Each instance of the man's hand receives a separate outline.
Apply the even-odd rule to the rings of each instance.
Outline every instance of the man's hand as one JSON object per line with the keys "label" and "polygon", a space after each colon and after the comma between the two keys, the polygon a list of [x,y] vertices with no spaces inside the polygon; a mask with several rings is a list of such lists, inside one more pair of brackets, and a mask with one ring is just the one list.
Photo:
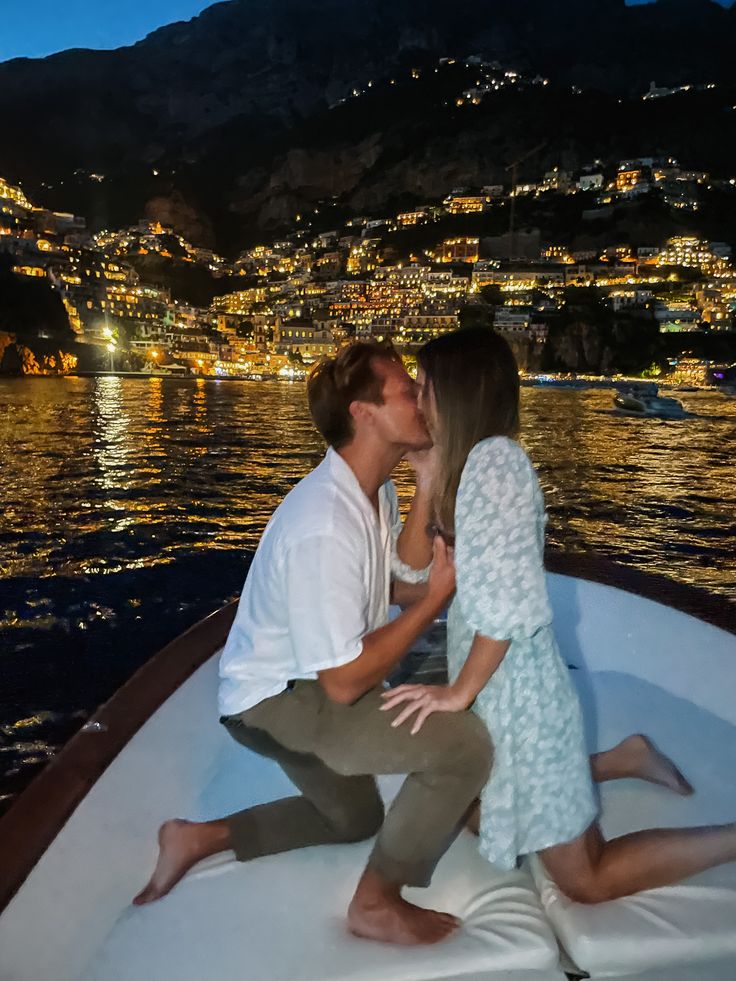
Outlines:
{"label": "man's hand", "polygon": [[427,592],[441,607],[445,606],[452,596],[456,588],[454,557],[453,549],[449,548],[441,536],[436,535],[433,542],[433,557],[427,587]]}
{"label": "man's hand", "polygon": [[418,733],[427,717],[435,712],[454,712],[466,710],[468,705],[461,695],[450,685],[401,685],[382,694],[384,702],[380,711],[387,711],[404,704],[404,708],[391,723],[392,727],[397,727],[416,714],[411,730],[412,735]]}

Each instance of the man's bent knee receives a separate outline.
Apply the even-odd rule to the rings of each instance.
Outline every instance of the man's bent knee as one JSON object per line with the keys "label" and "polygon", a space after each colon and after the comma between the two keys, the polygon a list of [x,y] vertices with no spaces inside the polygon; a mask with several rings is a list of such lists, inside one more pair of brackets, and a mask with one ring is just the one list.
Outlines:
{"label": "man's bent knee", "polygon": [[453,748],[453,764],[454,768],[463,770],[473,776],[479,788],[485,785],[490,775],[494,756],[493,743],[486,727],[474,713],[468,711],[462,715],[460,728],[457,734],[457,741]]}
{"label": "man's bent knee", "polygon": [[382,826],[384,818],[384,809],[380,798],[376,797],[375,801],[365,802],[361,807],[354,804],[339,806],[324,816],[338,839],[343,842],[347,843],[360,841],[374,836]]}

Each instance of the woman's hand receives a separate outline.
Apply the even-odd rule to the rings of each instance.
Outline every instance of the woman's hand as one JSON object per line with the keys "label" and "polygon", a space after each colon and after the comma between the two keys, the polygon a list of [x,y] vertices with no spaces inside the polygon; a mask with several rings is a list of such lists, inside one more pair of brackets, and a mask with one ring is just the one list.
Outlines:
{"label": "woman's hand", "polygon": [[466,700],[450,685],[415,685],[410,684],[399,686],[382,694],[385,703],[381,706],[381,711],[387,711],[403,704],[404,708],[391,723],[392,727],[398,727],[416,713],[411,730],[412,735],[418,733],[427,717],[433,713],[441,711],[448,712],[464,711],[468,706]]}

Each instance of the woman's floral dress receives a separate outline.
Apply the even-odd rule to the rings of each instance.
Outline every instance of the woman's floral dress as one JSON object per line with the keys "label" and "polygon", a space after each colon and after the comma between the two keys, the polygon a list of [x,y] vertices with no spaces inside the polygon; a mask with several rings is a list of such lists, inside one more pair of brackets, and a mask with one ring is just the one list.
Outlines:
{"label": "woman's floral dress", "polygon": [[448,658],[450,681],[456,678],[469,653],[475,634],[512,642],[501,664],[476,699],[473,708],[490,730],[496,754],[491,776],[481,796],[480,851],[492,863],[506,869],[514,868],[519,856],[575,839],[593,822],[597,812],[579,702],[554,636],[543,563],[545,513],[542,493],[532,464],[519,443],[505,437],[493,437],[479,442],[469,454],[458,489],[455,515],[457,590],[448,615]]}

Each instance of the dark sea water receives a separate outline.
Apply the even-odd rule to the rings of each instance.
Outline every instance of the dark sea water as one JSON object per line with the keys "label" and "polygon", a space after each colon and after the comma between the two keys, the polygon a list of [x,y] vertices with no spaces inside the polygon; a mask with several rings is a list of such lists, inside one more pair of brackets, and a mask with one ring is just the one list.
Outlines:
{"label": "dark sea water", "polygon": [[[323,450],[307,414],[303,385],[172,379],[0,379],[0,807],[6,805],[95,708],[160,647],[239,592],[254,548],[273,508],[296,481],[320,460]],[[570,550],[592,549],[616,561],[703,587],[732,600],[736,591],[736,483],[734,476],[736,401],[713,392],[681,394],[682,402],[697,417],[675,422],[614,416],[611,391],[523,390],[523,441],[537,466],[549,506],[549,543]],[[410,473],[401,469],[397,480],[403,505],[411,491]]]}

